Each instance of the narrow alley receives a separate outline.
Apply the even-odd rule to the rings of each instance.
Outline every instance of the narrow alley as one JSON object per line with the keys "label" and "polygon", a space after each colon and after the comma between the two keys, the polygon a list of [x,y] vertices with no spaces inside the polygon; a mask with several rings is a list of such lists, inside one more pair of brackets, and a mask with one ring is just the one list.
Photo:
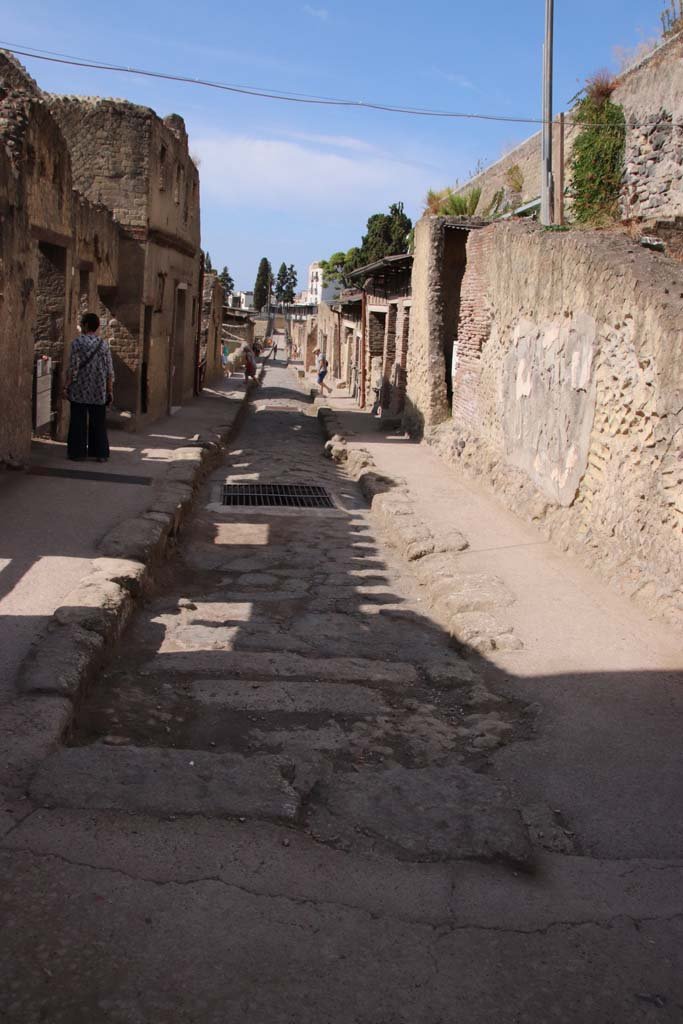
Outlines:
{"label": "narrow alley", "polygon": [[[604,609],[605,644],[625,650],[622,669],[609,678],[575,657],[561,677],[557,647],[543,638],[525,663],[512,645],[497,658],[456,642],[430,610],[423,583],[343,465],[324,457],[324,441],[308,385],[283,361],[272,360],[222,464],[206,479],[175,556],[158,569],[154,588],[80,705],[68,743],[35,766],[17,823],[0,839],[0,904],[13,955],[0,957],[0,1017],[9,1024],[409,1024],[611,1024],[679,1021],[683,1012],[683,880],[676,750],[661,740],[681,727],[680,681],[674,644],[637,610]],[[433,456],[414,444],[408,454],[377,440],[376,463],[387,461],[387,487],[402,473],[426,522],[435,516],[417,461]],[[545,577],[548,602],[569,617],[580,596],[575,576],[550,571],[530,542],[524,572]],[[445,479],[438,514],[453,529],[476,529],[475,499],[454,504]],[[573,702],[591,706],[590,751],[580,749]],[[255,487],[279,490],[281,505],[255,504]],[[641,750],[631,747],[633,715],[646,718]],[[584,600],[599,601],[599,584]]]}

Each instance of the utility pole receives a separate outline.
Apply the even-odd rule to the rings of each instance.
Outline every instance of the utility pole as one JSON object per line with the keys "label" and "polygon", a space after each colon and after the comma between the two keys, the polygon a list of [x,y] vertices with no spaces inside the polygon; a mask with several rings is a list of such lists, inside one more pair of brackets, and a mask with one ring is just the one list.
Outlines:
{"label": "utility pole", "polygon": [[553,172],[553,116],[552,112],[553,44],[554,0],[546,0],[545,40],[543,54],[543,78],[542,115],[543,119],[542,138],[541,214],[541,223],[548,226],[554,222]]}

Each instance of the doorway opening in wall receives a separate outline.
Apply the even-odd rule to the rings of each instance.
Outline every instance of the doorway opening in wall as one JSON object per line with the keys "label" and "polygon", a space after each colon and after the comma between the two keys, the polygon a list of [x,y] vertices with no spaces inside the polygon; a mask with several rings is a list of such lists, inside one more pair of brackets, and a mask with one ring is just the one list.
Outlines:
{"label": "doorway opening in wall", "polygon": [[373,416],[379,414],[381,406],[381,395],[383,380],[383,360],[387,314],[386,310],[380,311],[370,309],[368,313],[367,342],[368,346],[367,376],[366,394],[363,399],[368,397],[367,389],[369,385],[369,396],[373,398],[372,412]]}
{"label": "doorway opening in wall", "polygon": [[173,412],[182,405],[183,392],[187,297],[186,286],[177,284],[175,292],[175,307],[173,333],[170,363],[169,412]]}
{"label": "doorway opening in wall", "polygon": [[34,327],[34,354],[36,359],[45,362],[49,377],[49,385],[43,380],[43,386],[49,389],[50,429],[45,431],[55,435],[59,429],[58,422],[60,406],[60,380],[64,358],[67,318],[67,301],[66,278],[67,252],[64,247],[44,242],[38,242],[38,276],[36,290],[36,317]]}
{"label": "doorway opening in wall", "polygon": [[143,341],[140,384],[141,388],[140,402],[141,414],[147,413],[149,405],[149,369],[151,342],[151,335],[153,308],[151,305],[144,305]]}
{"label": "doorway opening in wall", "polygon": [[441,272],[441,289],[443,301],[442,348],[444,363],[445,385],[448,408],[452,411],[453,401],[453,380],[455,371],[454,358],[457,359],[457,345],[458,325],[460,312],[462,283],[466,267],[466,258],[468,231],[462,228],[447,225],[445,229],[443,258]]}

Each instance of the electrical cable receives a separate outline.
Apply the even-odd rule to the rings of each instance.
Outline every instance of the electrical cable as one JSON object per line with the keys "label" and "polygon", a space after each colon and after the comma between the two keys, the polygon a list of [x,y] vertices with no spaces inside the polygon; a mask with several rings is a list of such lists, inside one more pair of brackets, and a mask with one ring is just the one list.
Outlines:
{"label": "electrical cable", "polygon": [[[20,47],[8,42],[0,41],[0,45],[16,55],[44,61],[95,70],[109,71],[198,86],[226,92],[299,104],[365,109],[414,116],[524,124],[541,126],[546,122],[538,118],[444,110],[406,106],[362,100],[318,96],[257,87],[224,83],[166,72],[119,65],[31,47]],[[567,126],[597,127],[612,130],[615,126],[568,120]],[[650,126],[632,123],[628,127],[648,127]],[[673,123],[659,127],[682,127]]]}

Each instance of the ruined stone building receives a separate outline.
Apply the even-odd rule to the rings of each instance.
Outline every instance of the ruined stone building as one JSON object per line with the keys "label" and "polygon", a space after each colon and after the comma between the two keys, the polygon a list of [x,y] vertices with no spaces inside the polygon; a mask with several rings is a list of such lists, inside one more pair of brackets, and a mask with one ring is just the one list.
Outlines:
{"label": "ruined stone building", "polygon": [[149,108],[118,100],[70,97],[50,97],[50,109],[67,142],[71,154],[75,187],[92,202],[103,203],[112,211],[121,231],[119,253],[121,274],[116,290],[100,290],[100,315],[115,358],[117,407],[126,411],[131,425],[139,427],[181,405],[193,395],[196,387],[199,306],[200,250],[199,174],[188,152],[188,142],[183,119],[173,114],[162,120]]}
{"label": "ruined stone building", "polygon": [[22,462],[28,457],[33,428],[63,439],[69,415],[61,394],[65,366],[81,313],[98,310],[113,351],[117,378],[116,404],[127,426],[141,425],[187,400],[196,388],[199,305],[199,190],[197,169],[189,157],[183,121],[175,115],[162,121],[150,110],[120,101],[47,97],[10,53],[0,52],[0,460]]}
{"label": "ruined stone building", "polygon": [[44,373],[36,384],[47,385],[42,426],[62,438],[66,427],[65,404],[61,399],[61,381],[70,339],[75,335],[79,313],[96,305],[99,289],[116,289],[119,275],[119,233],[111,213],[101,204],[92,203],[74,191],[71,155],[41,90],[12,57],[0,51],[0,460],[23,462],[29,455],[33,421],[33,396],[36,359]]}
{"label": "ruined stone building", "polygon": [[376,386],[380,385],[382,410],[397,413],[402,412],[406,387],[407,354],[411,304],[411,276],[412,256],[405,254],[385,258],[355,271],[352,277],[357,283],[356,287],[344,290],[337,301],[319,303],[315,315],[295,325],[293,337],[300,350],[307,370],[315,366],[314,352],[317,347],[326,355],[330,365],[330,378],[363,408],[368,402],[372,403]]}

